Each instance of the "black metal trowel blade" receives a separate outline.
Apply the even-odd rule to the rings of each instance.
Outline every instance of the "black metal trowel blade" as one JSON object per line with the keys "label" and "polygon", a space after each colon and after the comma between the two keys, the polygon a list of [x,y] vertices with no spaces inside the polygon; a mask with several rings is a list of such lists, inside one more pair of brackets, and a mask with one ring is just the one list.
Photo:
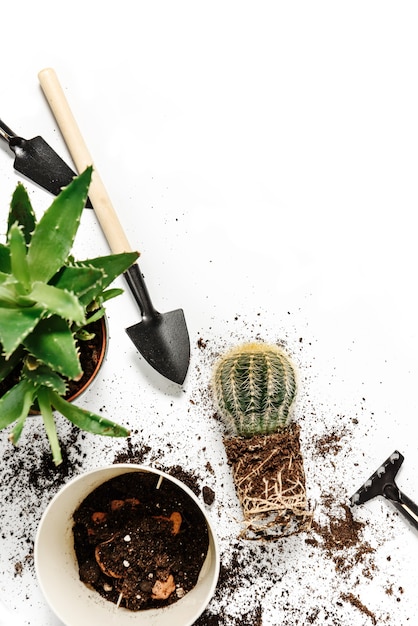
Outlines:
{"label": "black metal trowel blade", "polygon": [[183,310],[179,309],[163,313],[158,312],[153,305],[142,274],[136,262],[124,274],[131,291],[141,311],[141,321],[127,328],[126,332],[140,353],[153,368],[165,377],[174,382],[181,385],[186,378],[190,359],[190,340]]}
{"label": "black metal trowel blade", "polygon": [[[28,140],[18,136],[6,125],[0,119],[0,135],[4,140],[8,142],[10,150],[15,154],[14,167],[18,172],[22,174],[54,195],[58,195],[63,187],[67,186],[77,174],[68,165],[51,147],[42,137],[38,136]],[[86,205],[91,209],[91,204],[89,200]]]}
{"label": "black metal trowel blade", "polygon": [[151,319],[142,321],[126,329],[127,333],[140,353],[153,368],[165,377],[180,385],[184,382],[188,370],[190,358],[190,345],[183,311],[179,309],[163,314],[159,314]]}

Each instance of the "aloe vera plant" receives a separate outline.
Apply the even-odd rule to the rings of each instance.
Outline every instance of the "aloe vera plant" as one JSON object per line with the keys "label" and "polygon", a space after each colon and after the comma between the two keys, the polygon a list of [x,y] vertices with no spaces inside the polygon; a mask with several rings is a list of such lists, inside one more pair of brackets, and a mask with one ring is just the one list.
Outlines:
{"label": "aloe vera plant", "polygon": [[130,433],[126,428],[65,400],[69,380],[78,380],[83,374],[79,358],[80,342],[88,333],[88,325],[104,316],[104,302],[121,293],[121,289],[108,289],[109,285],[137,259],[138,253],[130,252],[77,261],[70,255],[88,193],[92,172],[90,166],[62,190],[38,221],[25,188],[20,182],[13,193],[8,215],[6,240],[0,246],[0,382],[15,374],[15,384],[0,397],[0,430],[14,423],[10,436],[12,443],[17,444],[26,420],[33,406],[39,407],[50,444],[55,464],[60,464],[62,457],[54,417],[54,409],[78,427],[92,433],[110,436],[126,436]]}

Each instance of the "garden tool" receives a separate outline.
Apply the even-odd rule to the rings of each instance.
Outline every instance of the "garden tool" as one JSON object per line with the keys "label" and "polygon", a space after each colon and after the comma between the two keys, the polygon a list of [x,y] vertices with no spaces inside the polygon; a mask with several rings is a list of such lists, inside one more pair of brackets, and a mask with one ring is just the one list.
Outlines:
{"label": "garden tool", "polygon": [[[188,371],[190,356],[190,341],[183,311],[179,309],[166,313],[160,313],[154,308],[138,264],[134,264],[125,274],[127,283],[141,312],[141,321],[125,330],[138,350],[149,364],[162,375],[176,383],[182,384]],[[39,72],[40,83],[78,171],[82,171],[93,162],[54,70],[49,67]],[[97,170],[94,168],[89,194],[96,215],[112,252],[117,253],[131,250],[130,246],[102,181]]]}
{"label": "garden tool", "polygon": [[352,497],[350,501],[351,505],[360,505],[377,496],[381,495],[391,502],[395,509],[409,521],[418,530],[418,506],[399,489],[395,482],[395,478],[404,460],[403,456],[399,451],[395,450],[381,466],[377,470],[360,488]]}
{"label": "garden tool", "polygon": [[[18,136],[0,119],[0,137],[7,142],[10,149],[15,155],[14,168],[19,172],[48,191],[55,195],[59,194],[62,188],[68,185],[76,174],[51,147],[42,137],[38,136],[28,140]],[[93,208],[88,199],[86,206]]]}

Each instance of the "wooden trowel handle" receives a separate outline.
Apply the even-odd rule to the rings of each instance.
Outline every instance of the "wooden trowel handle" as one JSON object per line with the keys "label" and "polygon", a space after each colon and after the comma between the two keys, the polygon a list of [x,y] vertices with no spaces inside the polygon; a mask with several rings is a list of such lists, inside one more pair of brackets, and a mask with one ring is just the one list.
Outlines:
{"label": "wooden trowel handle", "polygon": [[108,194],[98,172],[95,168],[91,156],[67,101],[56,74],[52,68],[46,68],[39,72],[38,77],[43,91],[56,120],[79,174],[89,166],[93,164],[93,171],[89,194],[94,210],[112,253],[128,252],[132,250],[114,209]]}

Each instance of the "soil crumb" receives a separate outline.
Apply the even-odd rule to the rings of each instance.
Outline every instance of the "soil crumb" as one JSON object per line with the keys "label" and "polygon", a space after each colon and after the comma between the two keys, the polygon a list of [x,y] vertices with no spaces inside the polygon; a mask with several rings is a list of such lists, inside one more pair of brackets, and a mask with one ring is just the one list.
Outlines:
{"label": "soil crumb", "polygon": [[80,579],[107,600],[133,611],[166,606],[180,599],[194,587],[207,553],[209,544],[207,527],[203,515],[193,500],[171,481],[163,479],[161,483],[155,474],[131,472],[116,477],[95,489],[81,504],[74,515],[74,544],[79,567]]}
{"label": "soil crumb", "polygon": [[[308,544],[316,546],[324,550],[328,558],[334,562],[336,570],[340,572],[344,572],[350,570],[355,564],[364,563],[367,556],[372,555],[375,551],[368,542],[363,540],[363,531],[365,524],[362,522],[354,520],[352,513],[348,505],[344,504],[340,505],[335,513],[328,513],[328,517],[326,523],[321,523],[317,520],[312,521],[312,534],[305,540]],[[369,567],[362,572],[370,577],[370,570],[374,569],[374,564],[370,562]],[[325,499],[325,504],[332,497],[328,495]]]}

